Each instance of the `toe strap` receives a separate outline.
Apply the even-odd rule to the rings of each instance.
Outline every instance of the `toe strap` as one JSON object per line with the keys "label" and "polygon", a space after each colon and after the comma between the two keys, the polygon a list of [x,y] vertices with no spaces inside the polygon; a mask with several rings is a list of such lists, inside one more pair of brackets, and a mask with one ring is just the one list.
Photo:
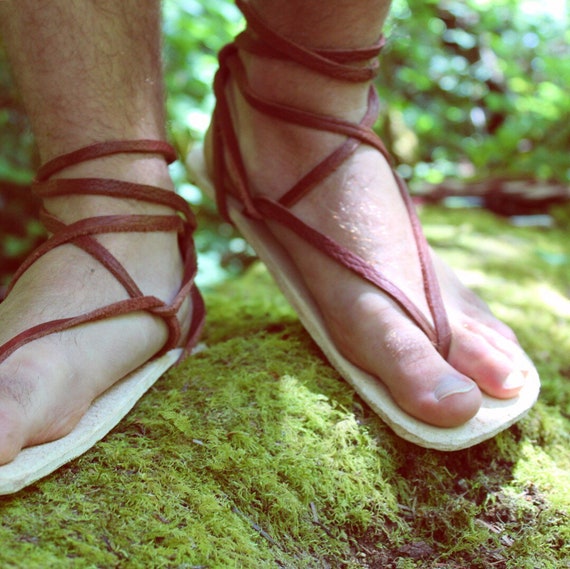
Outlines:
{"label": "toe strap", "polygon": [[[258,220],[273,220],[285,226],[343,266],[373,284],[397,303],[424,332],[446,359],[450,351],[451,331],[428,245],[424,236],[405,183],[392,168],[392,173],[408,212],[422,274],[423,286],[432,321],[419,310],[403,291],[363,259],[303,222],[288,209],[308,194],[336,170],[362,145],[377,149],[391,165],[391,158],[382,141],[372,129],[378,113],[378,97],[373,84],[369,90],[368,107],[362,120],[356,124],[331,116],[313,113],[274,102],[261,97],[251,88],[239,52],[245,51],[262,57],[292,61],[316,72],[338,80],[353,82],[369,82],[378,72],[378,56],[384,44],[383,36],[372,46],[348,50],[328,50],[310,49],[294,42],[272,30],[247,0],[235,0],[247,21],[246,30],[220,52],[220,66],[214,85],[217,103],[213,119],[212,140],[213,178],[219,212],[228,220],[228,197],[237,198],[241,203],[245,215]],[[271,118],[301,127],[343,135],[346,140],[307,173],[277,201],[255,196],[251,192],[236,132],[233,126],[231,107],[228,95],[230,80],[234,82],[249,105]]]}

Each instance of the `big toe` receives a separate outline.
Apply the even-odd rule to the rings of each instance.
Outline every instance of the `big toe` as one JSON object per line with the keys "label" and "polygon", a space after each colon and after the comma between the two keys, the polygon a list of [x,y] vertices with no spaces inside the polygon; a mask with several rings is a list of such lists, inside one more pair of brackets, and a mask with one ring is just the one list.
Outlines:
{"label": "big toe", "polygon": [[455,427],[463,424],[476,415],[480,407],[482,396],[476,382],[450,365],[438,352],[432,343],[423,332],[402,314],[393,310],[384,312],[375,319],[371,318],[362,321],[380,323],[380,327],[361,327],[362,337],[352,344],[351,356],[355,357],[355,348],[358,352],[360,365],[379,378],[389,390],[396,403],[406,412],[421,421],[440,427]]}
{"label": "big toe", "polygon": [[398,381],[396,385],[392,384],[390,391],[399,405],[410,414],[420,420],[435,426],[447,428],[456,427],[465,423],[475,416],[480,409],[482,398],[481,392],[476,383],[469,378],[446,366],[444,361],[438,361],[439,355],[431,355],[432,363],[431,370],[406,372],[407,380]]}

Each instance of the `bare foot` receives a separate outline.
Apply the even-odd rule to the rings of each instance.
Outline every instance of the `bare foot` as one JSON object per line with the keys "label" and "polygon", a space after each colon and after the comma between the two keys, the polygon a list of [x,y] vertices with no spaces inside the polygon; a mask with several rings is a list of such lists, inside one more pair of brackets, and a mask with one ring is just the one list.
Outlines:
{"label": "bare foot", "polygon": [[[0,465],[11,461],[23,447],[51,441],[69,433],[88,408],[92,400],[119,379],[144,363],[164,346],[168,333],[163,321],[144,312],[140,312],[88,324],[36,340],[20,348],[0,364]],[[96,261],[74,245],[64,245],[43,256],[22,276],[6,299],[0,305],[0,345],[39,322],[81,314],[128,297],[121,285]],[[117,233],[97,237],[123,264],[143,292],[170,302],[179,290],[182,273],[182,261],[175,233]],[[118,155],[91,161],[63,170],[61,177],[107,177],[173,189],[163,158]],[[46,199],[46,208],[66,223],[97,215],[118,214],[172,214],[165,207],[128,200],[100,197],[74,197]],[[179,315],[180,321],[188,323],[191,310],[190,301],[185,301]],[[187,323],[183,328],[183,335],[189,330]]]}
{"label": "bare foot", "polygon": [[[459,282],[451,271],[434,254],[434,261],[453,335],[450,354],[446,362],[430,341],[392,300],[319,252],[283,226],[274,223],[272,230],[287,249],[300,270],[325,319],[338,348],[352,362],[381,379],[401,407],[416,418],[441,427],[458,426],[473,417],[481,405],[481,390],[497,398],[510,398],[518,393],[533,368],[508,327],[494,318],[485,304]],[[389,167],[380,152],[362,145],[353,156],[308,195],[292,207],[292,211],[305,222],[367,260],[401,288],[429,319],[420,267],[408,215]],[[294,125],[263,115],[249,106],[232,81],[228,89],[234,127],[239,134],[239,144],[253,193],[277,199],[293,186],[299,179],[344,141],[341,136]],[[242,54],[251,88],[258,96],[300,109],[359,122],[367,109],[368,84],[348,84],[316,74],[293,63]],[[207,143],[207,161],[211,162]]]}

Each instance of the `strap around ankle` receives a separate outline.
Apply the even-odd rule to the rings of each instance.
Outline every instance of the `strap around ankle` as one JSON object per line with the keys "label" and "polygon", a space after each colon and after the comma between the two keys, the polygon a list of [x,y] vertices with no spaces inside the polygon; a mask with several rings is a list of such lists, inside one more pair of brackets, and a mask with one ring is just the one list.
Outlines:
{"label": "strap around ankle", "polygon": [[[368,47],[342,50],[332,49],[308,49],[288,39],[271,29],[254,9],[244,0],[236,0],[236,4],[246,18],[249,27],[235,39],[235,44],[241,49],[260,56],[290,60],[330,77],[352,82],[365,82],[376,76],[379,66],[377,58],[385,43],[385,38],[381,35],[376,43]],[[353,65],[357,63],[362,65]]]}
{"label": "strap around ankle", "polygon": [[176,153],[173,147],[165,141],[149,140],[107,141],[93,144],[63,155],[49,161],[40,168],[36,177],[36,182],[41,182],[45,181],[55,174],[67,167],[100,157],[121,153],[139,153],[156,154],[163,155],[168,164],[176,160]]}
{"label": "strap around ankle", "polygon": [[[35,193],[41,197],[81,195],[95,195],[143,201],[172,208],[176,213],[168,215],[102,215],[80,220],[67,225],[45,209],[41,210],[41,217],[52,236],[29,256],[16,272],[8,289],[7,295],[24,273],[39,259],[60,245],[72,244],[88,254],[110,273],[125,290],[127,298],[82,314],[44,322],[21,332],[0,347],[0,363],[22,346],[36,339],[97,320],[144,311],[163,319],[168,329],[168,339],[156,356],[177,347],[180,343],[181,329],[177,314],[184,301],[190,296],[192,303],[192,319],[184,348],[184,356],[196,342],[203,324],[205,311],[203,301],[194,283],[197,268],[192,236],[195,225],[194,217],[186,201],[173,192],[161,188],[117,180],[85,178],[49,180],[50,176],[64,168],[89,160],[118,153],[142,153],[163,155],[168,164],[177,158],[174,149],[165,141],[135,140],[131,141],[110,141],[94,144],[53,159],[40,168],[34,186]],[[172,232],[178,234],[178,243],[184,267],[180,288],[169,304],[152,295],[145,295],[122,264],[95,236],[123,232],[137,233],[146,232]]]}

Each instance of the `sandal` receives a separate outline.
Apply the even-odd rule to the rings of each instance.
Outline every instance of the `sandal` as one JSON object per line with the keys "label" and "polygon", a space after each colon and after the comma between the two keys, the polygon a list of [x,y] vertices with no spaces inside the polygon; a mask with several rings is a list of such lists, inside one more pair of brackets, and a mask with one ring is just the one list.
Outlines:
{"label": "sandal", "polygon": [[[538,377],[529,379],[517,397],[504,401],[483,394],[482,406],[476,416],[461,426],[453,428],[436,427],[414,418],[399,407],[381,381],[351,363],[338,351],[331,338],[317,306],[292,259],[271,232],[265,221],[277,222],[293,231],[310,244],[375,286],[399,305],[433,343],[444,358],[448,355],[451,339],[451,332],[427,245],[404,182],[397,173],[393,174],[408,212],[415,238],[427,302],[430,309],[433,325],[399,288],[361,258],[300,220],[289,209],[335,170],[363,144],[373,147],[391,163],[391,159],[382,142],[372,129],[378,111],[378,98],[374,87],[370,88],[368,109],[359,125],[333,117],[315,114],[272,102],[257,95],[248,84],[244,67],[240,60],[239,51],[243,50],[262,57],[289,60],[335,79],[356,82],[368,81],[375,76],[378,65],[376,57],[383,46],[383,38],[370,48],[354,50],[309,50],[272,31],[245,0],[236,0],[247,21],[247,29],[221,51],[219,68],[214,85],[217,102],[211,125],[213,174],[209,176],[201,147],[194,147],[186,160],[190,176],[205,193],[214,198],[221,214],[235,225],[265,263],[308,331],[332,364],[370,406],[398,435],[423,447],[444,450],[456,450],[472,446],[495,435],[522,417],[536,401],[539,389]],[[230,77],[250,106],[273,119],[346,136],[345,141],[308,173],[277,201],[250,192],[226,93]]]}
{"label": "sandal", "polygon": [[[105,142],[89,146],[50,161],[40,169],[33,188],[40,198],[77,195],[94,195],[137,200],[170,207],[178,213],[171,215],[109,215],[88,218],[66,225],[43,208],[40,218],[52,236],[27,259],[16,273],[8,289],[8,294],[20,277],[36,260],[60,245],[72,243],[90,255],[109,271],[128,293],[129,298],[98,308],[87,313],[41,323],[19,334],[0,347],[0,363],[22,346],[36,339],[94,321],[140,311],[144,311],[163,319],[168,329],[168,339],[158,353],[146,364],[116,383],[96,399],[72,432],[59,440],[23,449],[13,461],[0,467],[0,494],[13,493],[55,470],[85,452],[110,431],[125,416],[138,400],[166,370],[186,356],[196,343],[203,325],[205,311],[202,297],[193,283],[197,268],[192,236],[195,226],[194,217],[187,203],[174,193],[160,188],[108,179],[48,179],[54,174],[67,167],[89,160],[118,153],[145,153],[162,155],[169,164],[176,159],[175,150],[163,141],[140,140]],[[176,232],[184,265],[184,272],[179,292],[169,305],[155,296],[145,296],[117,259],[92,236],[109,232]],[[188,296],[192,302],[192,319],[187,337],[182,339],[178,311]]]}

